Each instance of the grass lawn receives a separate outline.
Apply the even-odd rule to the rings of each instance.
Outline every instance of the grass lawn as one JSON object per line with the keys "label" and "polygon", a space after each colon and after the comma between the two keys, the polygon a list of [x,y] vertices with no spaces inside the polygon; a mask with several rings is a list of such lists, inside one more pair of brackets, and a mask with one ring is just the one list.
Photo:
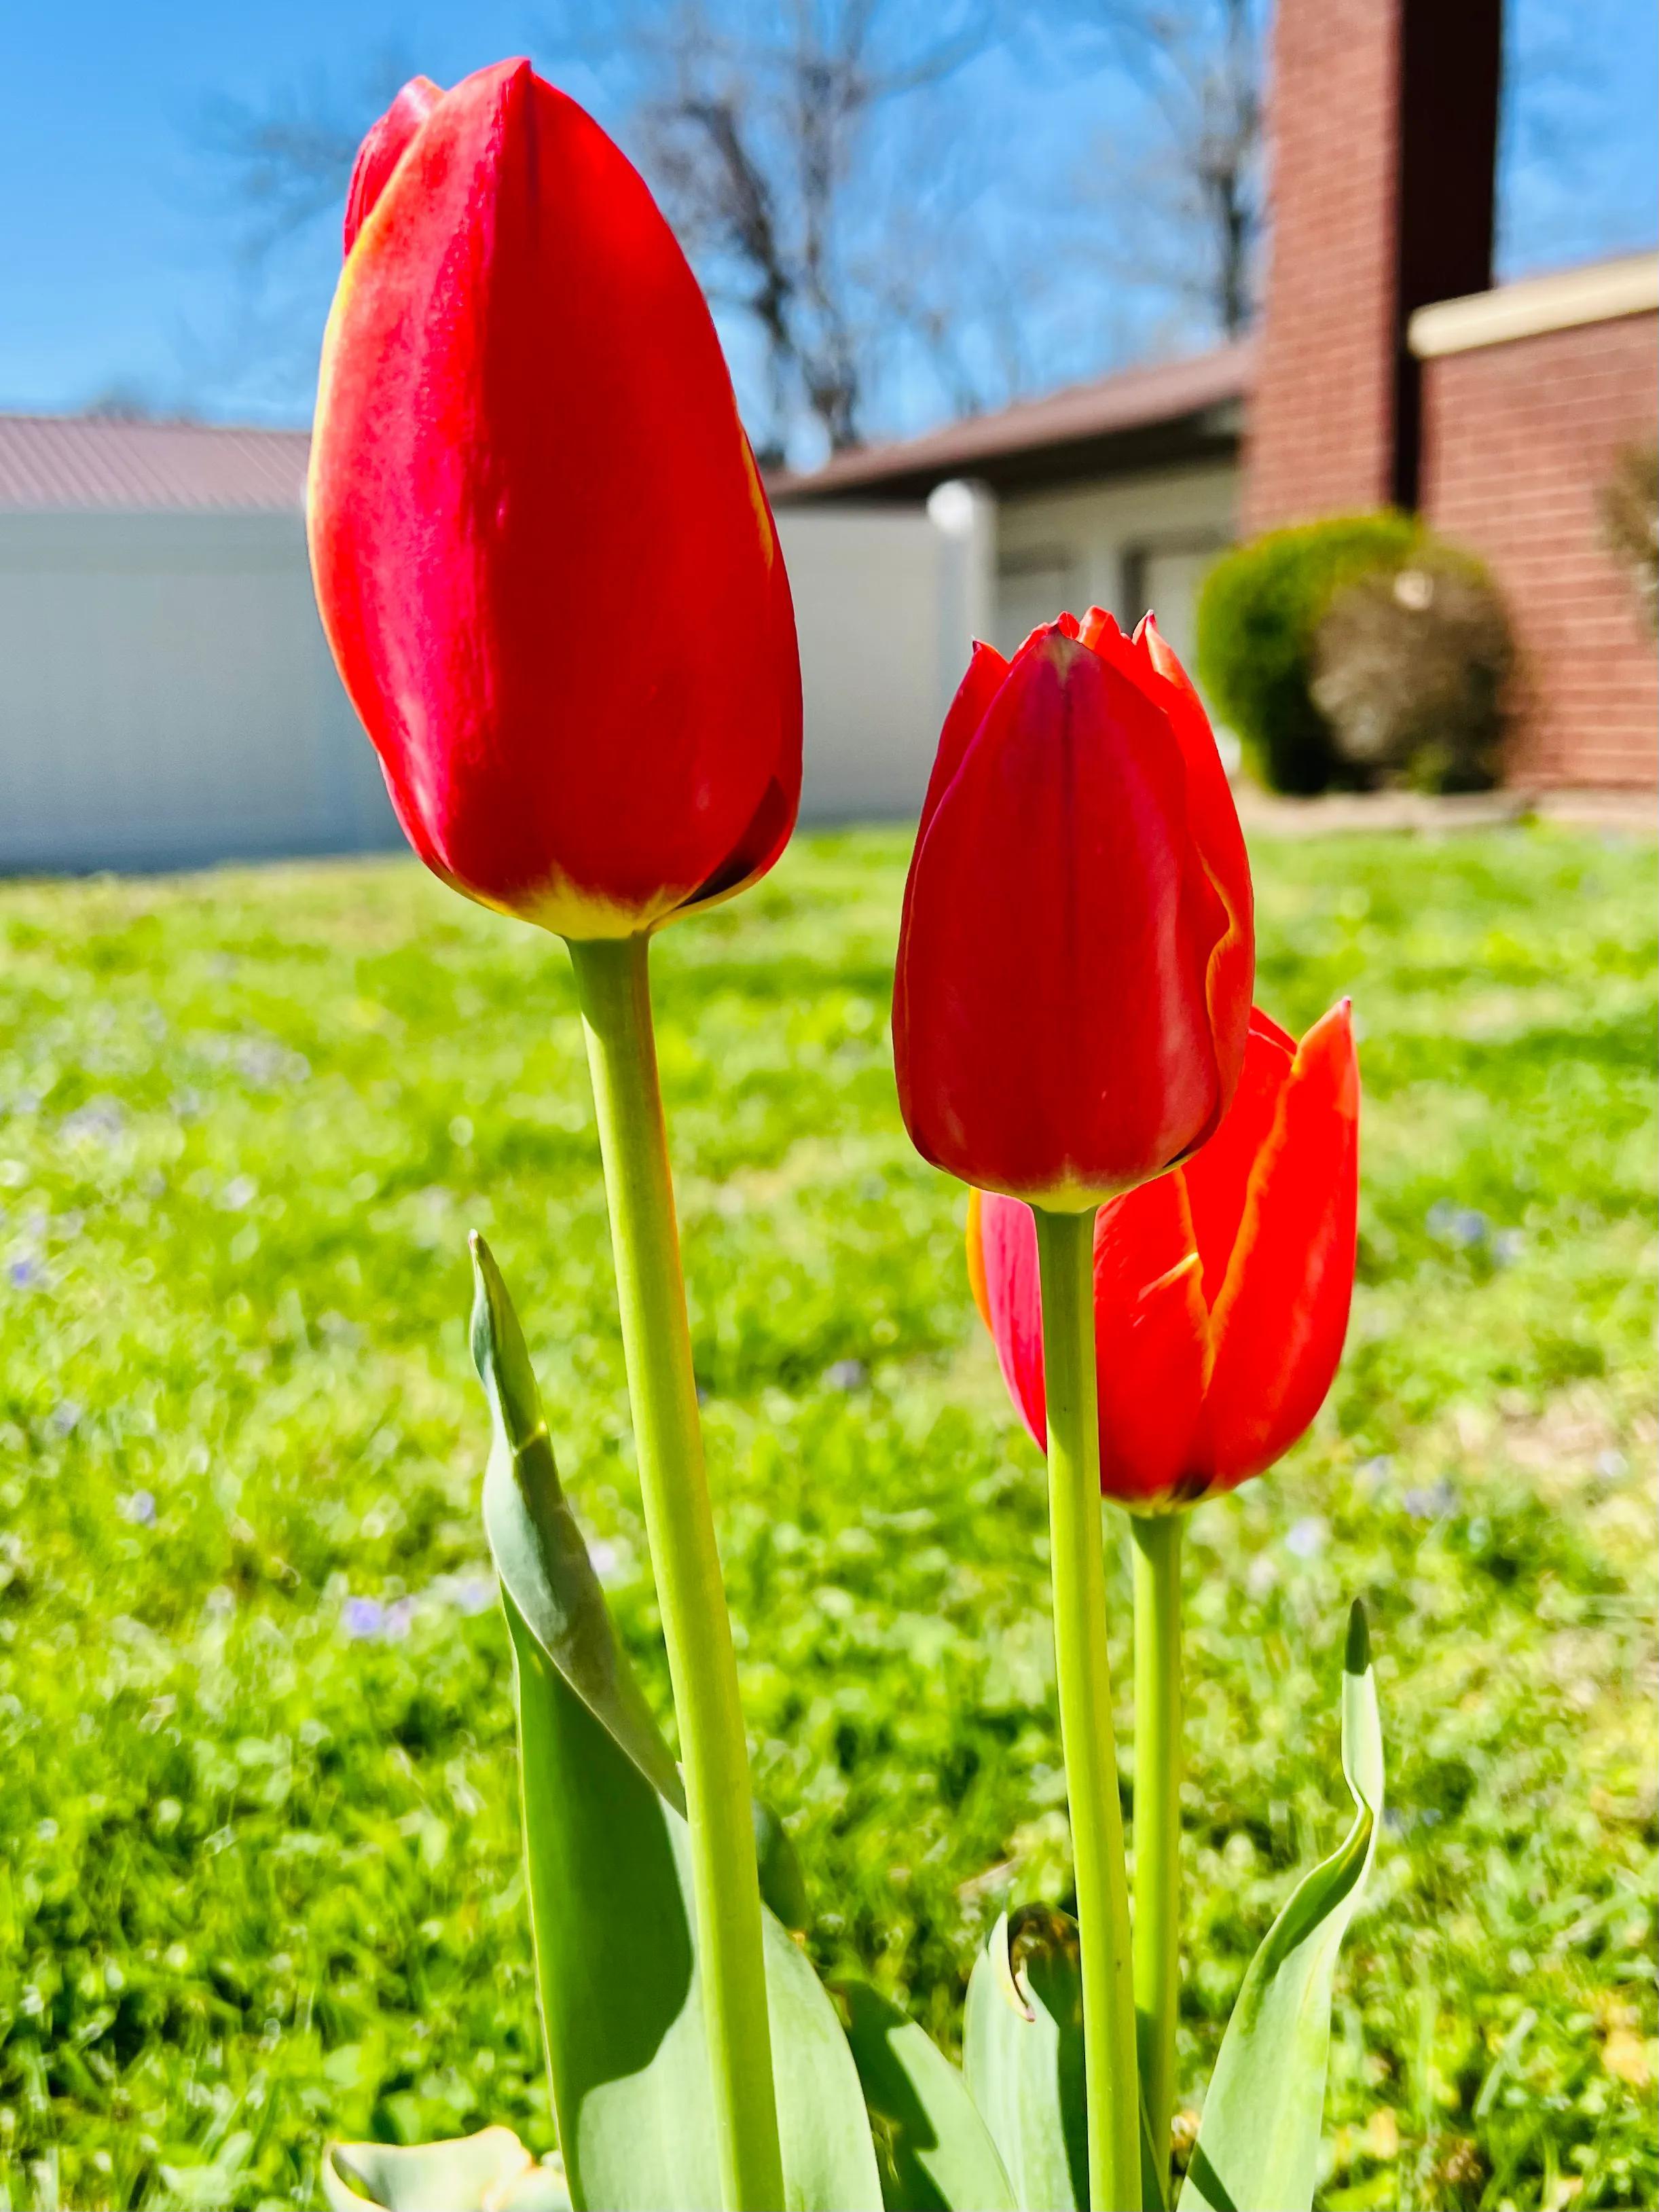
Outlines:
{"label": "grass lawn", "polygon": [[[0,890],[0,2205],[305,2203],[329,2131],[415,2139],[501,2120],[549,2144],[519,1848],[507,1648],[478,1523],[486,1413],[465,1353],[466,1228],[485,1227],[525,1316],[565,1473],[628,1637],[659,1696],[665,1679],[639,1516],[587,1082],[563,950],[392,863]],[[1323,2207],[1626,2206],[1655,2203],[1654,853],[1650,845],[1518,830],[1434,843],[1400,837],[1262,846],[1261,1000],[1296,1028],[1352,992],[1366,1087],[1360,1285],[1346,1364],[1314,1434],[1273,1476],[1191,1516],[1185,2093],[1194,2102],[1249,1954],[1296,1876],[1348,1820],[1335,1750],[1340,1642],[1350,1594],[1370,1605],[1391,1763],[1390,1830],[1339,1976]],[[661,1040],[715,1492],[762,1787],[789,1819],[813,1893],[820,1962],[861,1961],[953,2047],[971,1947],[1004,1899],[1066,1896],[1040,1460],[1011,1415],[967,1295],[958,1189],[915,1158],[896,1116],[885,1024],[906,838],[885,831],[803,840],[764,888],[659,943]],[[1116,1680],[1127,1687],[1127,1573],[1110,1522]]]}

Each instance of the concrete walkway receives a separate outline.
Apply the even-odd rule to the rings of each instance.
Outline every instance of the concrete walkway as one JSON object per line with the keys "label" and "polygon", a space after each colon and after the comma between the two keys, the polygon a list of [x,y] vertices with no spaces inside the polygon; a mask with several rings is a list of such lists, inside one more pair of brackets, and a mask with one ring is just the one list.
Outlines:
{"label": "concrete walkway", "polygon": [[1434,796],[1400,790],[1364,794],[1334,793],[1311,799],[1285,798],[1242,781],[1234,787],[1240,817],[1247,835],[1314,836],[1348,832],[1414,832],[1431,836],[1492,828],[1532,818],[1578,828],[1643,836],[1659,834],[1659,793],[1630,790],[1530,790],[1515,787],[1480,793]]}

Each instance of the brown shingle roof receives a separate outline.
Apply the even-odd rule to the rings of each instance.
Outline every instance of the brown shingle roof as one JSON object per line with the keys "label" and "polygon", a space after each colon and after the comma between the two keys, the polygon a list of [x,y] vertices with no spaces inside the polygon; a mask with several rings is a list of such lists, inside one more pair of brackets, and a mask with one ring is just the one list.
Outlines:
{"label": "brown shingle roof", "polygon": [[786,500],[918,489],[954,476],[1019,470],[1024,458],[1044,452],[1105,447],[1111,441],[1199,418],[1244,398],[1250,389],[1253,344],[1247,338],[1199,356],[1135,368],[988,414],[967,418],[917,438],[849,451],[811,473],[780,472],[768,480],[773,495]]}
{"label": "brown shingle roof", "polygon": [[298,510],[303,504],[309,441],[308,432],[82,416],[0,415],[0,510]]}
{"label": "brown shingle roof", "polygon": [[[302,507],[309,442],[308,432],[101,416],[0,415],[0,510],[295,510]],[[1138,368],[958,422],[915,439],[850,451],[811,473],[775,475],[769,488],[779,498],[915,493],[956,474],[1022,474],[1033,456],[1083,459],[1165,428],[1201,421],[1247,395],[1252,349],[1245,341],[1187,359]]]}

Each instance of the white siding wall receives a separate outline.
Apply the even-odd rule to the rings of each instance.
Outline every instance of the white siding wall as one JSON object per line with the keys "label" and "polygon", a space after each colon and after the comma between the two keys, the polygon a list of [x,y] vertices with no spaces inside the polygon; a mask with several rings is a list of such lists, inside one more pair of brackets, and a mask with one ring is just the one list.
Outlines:
{"label": "white siding wall", "polygon": [[398,842],[377,764],[334,674],[312,599],[301,518],[280,514],[0,514],[0,870],[190,866],[233,857],[361,849]]}
{"label": "white siding wall", "polygon": [[[0,514],[0,872],[189,866],[230,858],[363,850],[400,842],[374,757],[334,673],[313,602],[301,518],[278,514]],[[799,623],[806,718],[804,817],[811,821],[902,817],[919,809],[944,708],[964,665],[970,631],[985,627],[990,539],[984,507],[958,488],[938,523],[919,509],[787,512],[780,519]]]}
{"label": "white siding wall", "polygon": [[[0,871],[192,866],[227,858],[365,849],[399,842],[376,764],[333,672],[313,603],[300,517],[278,514],[0,514]],[[925,512],[914,507],[786,509],[779,517],[799,625],[806,715],[805,820],[904,817],[920,806],[942,714],[977,632],[1011,649],[1034,623],[1097,600],[1133,620],[1128,590],[1152,602],[1178,651],[1190,650],[1192,597],[1209,557],[1233,535],[1237,471],[1218,465],[1011,498],[994,509],[963,486],[944,487]]]}
{"label": "white siding wall", "polygon": [[966,665],[971,635],[985,623],[990,545],[987,510],[962,487],[950,487],[955,500],[935,498],[932,508],[818,507],[781,512],[778,520],[798,617],[805,707],[803,818],[811,821],[898,818],[918,813],[933,761],[943,713]]}
{"label": "white siding wall", "polygon": [[1079,616],[1095,603],[1132,623],[1151,605],[1178,653],[1190,657],[1194,594],[1210,560],[1236,536],[1239,471],[1231,462],[1151,472],[1089,484],[1009,496],[997,510],[997,646],[1010,652],[1031,629],[1066,607]]}

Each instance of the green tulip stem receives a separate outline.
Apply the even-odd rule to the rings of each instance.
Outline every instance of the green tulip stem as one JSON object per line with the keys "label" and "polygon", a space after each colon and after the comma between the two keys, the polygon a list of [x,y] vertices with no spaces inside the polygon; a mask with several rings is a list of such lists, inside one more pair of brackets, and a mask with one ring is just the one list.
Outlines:
{"label": "green tulip stem", "polygon": [[623,1344],[644,1508],[674,1698],[688,1808],[696,1922],[723,2196],[726,2212],[783,2212],[783,2179],[775,2092],[748,1759],[732,1630],[722,1581],[703,1454],[650,1002],[647,938],[570,943],[584,1023],[610,1212]]}
{"label": "green tulip stem", "polygon": [[1137,2060],[1127,1888],[1114,1734],[1103,1547],[1093,1296],[1093,1208],[1075,1214],[1036,1211],[1045,1364],[1054,1630],[1062,1742],[1067,1783],[1081,1957],[1091,2204],[1099,2212],[1133,2212],[1141,2203]]}
{"label": "green tulip stem", "polygon": [[1174,2095],[1180,1923],[1180,1796],[1182,1770],[1182,1631],[1180,1613],[1182,1513],[1130,1516],[1133,1543],[1135,1740],[1133,1980],[1141,2083],[1151,2142],[1159,2166],[1160,2192],[1166,2195]]}

